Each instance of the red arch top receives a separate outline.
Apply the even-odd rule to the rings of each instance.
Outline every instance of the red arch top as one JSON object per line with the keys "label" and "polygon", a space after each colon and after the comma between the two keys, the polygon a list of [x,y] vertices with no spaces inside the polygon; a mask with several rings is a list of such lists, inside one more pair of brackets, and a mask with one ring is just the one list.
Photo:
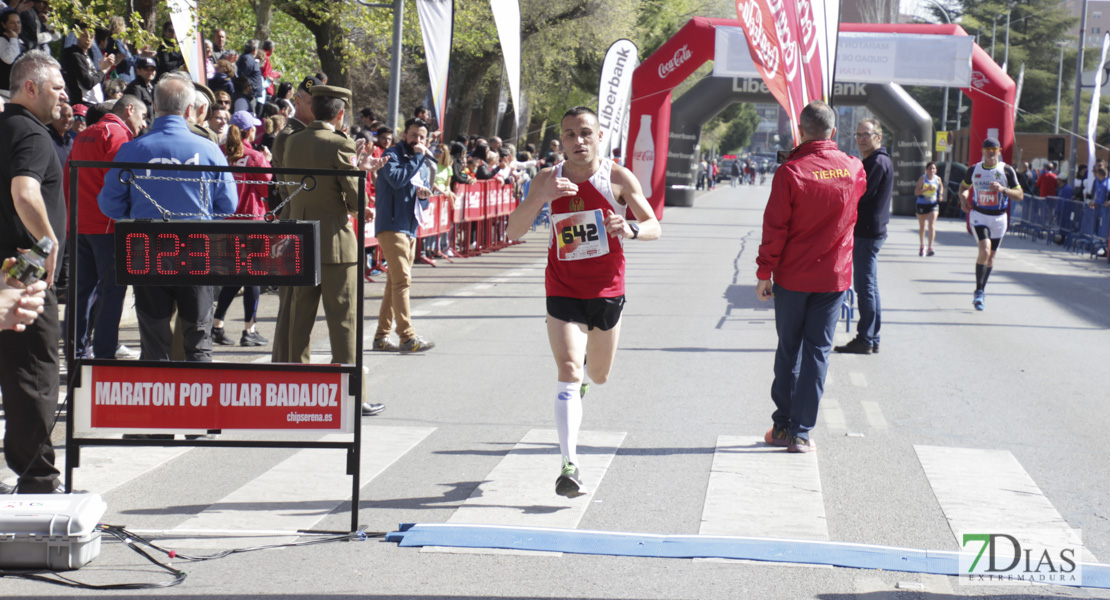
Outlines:
{"label": "red arch top", "polygon": [[[657,50],[643,61],[633,74],[629,139],[634,141],[630,153],[626,149],[627,162],[645,189],[645,193],[658,218],[662,218],[664,204],[666,160],[669,144],[671,91],[694,72],[703,63],[714,58],[716,26],[740,27],[740,22],[734,19],[716,19],[694,17]],[[971,134],[970,163],[980,161],[982,140],[989,136],[996,136],[1001,144],[1003,160],[1011,161],[1014,135],[1015,82],[976,44],[973,49],[971,86],[962,90],[972,102],[970,128]],[[840,30],[847,32],[896,33],[967,36],[966,32],[958,25],[890,24],[867,24],[841,23]],[[651,118],[650,133],[640,131],[645,116]]]}

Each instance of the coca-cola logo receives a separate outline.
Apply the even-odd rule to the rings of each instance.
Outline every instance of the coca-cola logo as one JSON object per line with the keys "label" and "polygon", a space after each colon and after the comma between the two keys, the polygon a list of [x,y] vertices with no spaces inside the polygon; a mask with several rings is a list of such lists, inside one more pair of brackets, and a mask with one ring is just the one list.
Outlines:
{"label": "coca-cola logo", "polygon": [[645,150],[643,151],[637,151],[633,153],[633,161],[654,161],[654,150]]}
{"label": "coca-cola logo", "polygon": [[798,49],[782,0],[769,0],[768,5],[771,10],[779,45],[782,53],[784,73],[788,81],[794,81],[798,68]]}
{"label": "coca-cola logo", "polygon": [[763,15],[761,9],[754,0],[737,0],[737,9],[750,44],[755,50],[753,57],[765,81],[771,81],[777,77],[780,67],[780,56],[778,48],[768,35],[763,25]]}
{"label": "coca-cola logo", "polygon": [[971,86],[977,89],[981,89],[985,87],[989,84],[989,80],[986,75],[979,71],[973,71],[971,77]]}
{"label": "coca-cola logo", "polygon": [[688,46],[684,45],[675,51],[674,56],[667,62],[658,66],[658,74],[661,79],[666,77],[692,56],[692,52],[688,50]]}
{"label": "coca-cola logo", "polygon": [[796,5],[796,10],[798,17],[798,26],[805,62],[811,62],[817,49],[816,42],[816,27],[815,20],[810,0],[799,0]]}

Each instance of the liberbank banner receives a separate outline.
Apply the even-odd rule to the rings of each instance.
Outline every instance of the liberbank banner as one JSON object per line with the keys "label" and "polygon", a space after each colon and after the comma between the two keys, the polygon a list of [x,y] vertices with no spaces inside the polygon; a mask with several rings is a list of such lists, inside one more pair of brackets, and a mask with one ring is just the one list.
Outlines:
{"label": "liberbank banner", "polygon": [[[968,87],[971,83],[974,38],[969,36],[918,35],[908,34],[857,33],[840,31],[835,76],[836,81],[868,83],[893,83],[930,86]],[[759,77],[761,74],[752,60],[746,38],[741,27],[716,27],[713,75],[719,77]]]}

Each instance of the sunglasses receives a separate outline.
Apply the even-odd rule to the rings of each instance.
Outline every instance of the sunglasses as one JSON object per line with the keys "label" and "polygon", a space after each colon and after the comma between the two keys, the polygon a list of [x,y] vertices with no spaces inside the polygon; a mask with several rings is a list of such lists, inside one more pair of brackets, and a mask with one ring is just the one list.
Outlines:
{"label": "sunglasses", "polygon": [[85,122],[86,118],[85,116],[77,115],[76,114],[73,118],[74,121]]}
{"label": "sunglasses", "polygon": [[230,105],[230,101],[218,101],[215,103],[219,106],[228,106]]}

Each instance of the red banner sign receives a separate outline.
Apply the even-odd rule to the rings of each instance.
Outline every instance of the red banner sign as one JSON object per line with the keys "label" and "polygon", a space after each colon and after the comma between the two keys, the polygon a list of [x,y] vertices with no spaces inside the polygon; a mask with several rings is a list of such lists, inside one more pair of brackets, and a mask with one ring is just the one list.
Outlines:
{"label": "red banner sign", "polygon": [[782,0],[736,0],[736,8],[740,23],[747,37],[751,56],[764,82],[790,118],[792,131],[796,140],[798,133],[798,116],[805,104],[805,92],[802,82],[799,51],[796,41],[796,17],[791,3],[788,7]]}
{"label": "red banner sign", "polygon": [[205,368],[160,368],[141,366],[85,366],[82,370],[81,386],[76,389],[75,429],[80,432],[112,430],[150,432],[209,429],[332,432],[351,432],[351,407],[353,400],[348,391],[349,375],[344,372],[326,372],[307,370],[257,370]]}

